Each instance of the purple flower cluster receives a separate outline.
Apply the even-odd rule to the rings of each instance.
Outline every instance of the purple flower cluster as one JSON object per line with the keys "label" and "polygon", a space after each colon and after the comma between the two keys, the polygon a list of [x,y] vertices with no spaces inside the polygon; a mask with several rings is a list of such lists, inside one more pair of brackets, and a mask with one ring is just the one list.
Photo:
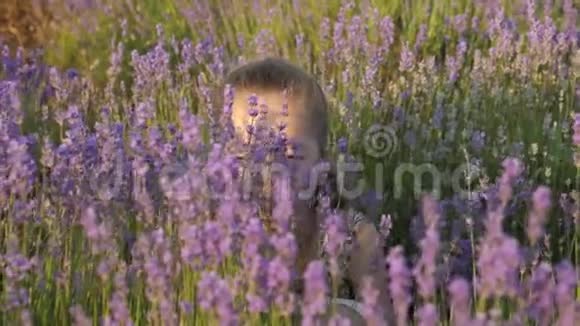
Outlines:
{"label": "purple flower cluster", "polygon": [[428,196],[423,199],[423,205],[422,209],[426,230],[424,238],[420,242],[421,256],[415,266],[413,271],[418,287],[418,293],[424,304],[419,308],[418,313],[419,324],[424,325],[435,325],[434,323],[437,318],[437,312],[433,300],[436,293],[436,269],[438,265],[437,256],[440,244],[439,239],[438,224],[440,216],[439,215],[438,203],[432,197]]}
{"label": "purple flower cluster", "polygon": [[397,325],[405,325],[408,318],[408,310],[412,302],[412,296],[410,292],[412,284],[412,272],[408,269],[402,246],[397,246],[390,250],[387,260],[389,267],[389,274],[390,282],[389,289],[392,297],[396,315]]}
{"label": "purple flower cluster", "polygon": [[512,185],[514,181],[519,175],[522,169],[522,163],[516,159],[506,159],[504,162],[504,171],[499,182],[499,196],[501,204],[493,210],[490,210],[486,224],[486,232],[481,244],[477,265],[481,275],[479,281],[479,294],[484,298],[507,296],[513,298],[517,297],[520,291],[518,279],[519,269],[522,261],[519,244],[516,239],[504,233],[503,228],[504,211],[512,195]]}
{"label": "purple flower cluster", "polygon": [[234,304],[233,297],[230,291],[229,286],[226,281],[222,279],[214,272],[205,272],[202,276],[198,284],[198,295],[200,308],[210,311],[215,311],[218,317],[220,325],[238,325],[238,319]]}
{"label": "purple flower cluster", "polygon": [[328,287],[326,283],[326,273],[324,269],[324,265],[322,261],[312,261],[308,266],[304,274],[305,286],[304,284],[305,291],[301,309],[303,321],[302,320],[303,325],[316,325],[322,315],[326,313],[327,303]]}

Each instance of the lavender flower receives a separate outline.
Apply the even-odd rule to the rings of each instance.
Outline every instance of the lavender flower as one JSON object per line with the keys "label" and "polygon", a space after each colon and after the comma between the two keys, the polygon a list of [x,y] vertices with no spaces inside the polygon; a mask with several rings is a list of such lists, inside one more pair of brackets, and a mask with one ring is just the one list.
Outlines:
{"label": "lavender flower", "polygon": [[451,299],[450,297],[452,313],[451,319],[454,325],[465,325],[471,322],[470,311],[470,290],[468,282],[461,278],[456,278],[449,284],[448,289]]}
{"label": "lavender flower", "polygon": [[366,32],[362,22],[362,18],[358,15],[354,15],[351,20],[347,27],[347,31],[351,54],[357,55],[366,48],[366,43],[365,45],[366,38]]}
{"label": "lavender flower", "polygon": [[327,302],[326,298],[328,290],[325,274],[323,262],[317,260],[309,263],[304,274],[304,285],[305,291],[302,306],[302,315],[305,320],[309,321],[313,321],[326,312]]}
{"label": "lavender flower", "polygon": [[296,301],[295,295],[291,292],[292,276],[291,270],[282,257],[275,257],[268,265],[268,279],[267,284],[270,294],[269,296],[272,298],[276,306],[281,312],[283,316],[289,316],[294,312]]}
{"label": "lavender flower", "polygon": [[6,184],[5,186],[7,190],[15,196],[24,197],[31,192],[35,181],[36,173],[36,164],[32,157],[28,151],[28,145],[23,137],[18,139],[12,139],[2,145],[6,146],[2,151],[4,156],[6,165],[1,169],[5,171],[3,177]]}
{"label": "lavender flower", "polygon": [[485,146],[486,135],[485,132],[481,131],[476,131],[472,134],[471,141],[471,145],[473,149],[477,152],[480,152]]}
{"label": "lavender flower", "polygon": [[223,130],[221,141],[224,144],[234,138],[235,134],[235,129],[233,125],[232,118],[232,110],[234,95],[234,88],[230,85],[226,85],[224,91],[224,105],[221,117],[220,118],[220,123]]}
{"label": "lavender flower", "polygon": [[557,324],[562,326],[575,325],[580,318],[579,309],[580,307],[578,303],[575,299],[575,290],[578,282],[576,270],[569,261],[565,260],[556,266],[556,280],[555,297],[558,314]]}
{"label": "lavender flower", "polygon": [[532,210],[528,218],[527,233],[528,237],[533,245],[537,243],[543,235],[544,231],[544,225],[546,221],[548,212],[551,206],[551,192],[549,188],[543,186],[539,186],[536,190],[533,195],[533,205]]}
{"label": "lavender flower", "polygon": [[92,326],[93,324],[90,318],[85,313],[80,305],[75,305],[69,309],[71,315],[75,325],[82,326]]}
{"label": "lavender flower", "polygon": [[397,321],[397,325],[401,326],[407,324],[407,317],[408,311],[412,298],[410,294],[411,280],[412,275],[407,266],[404,255],[402,246],[396,246],[390,250],[387,258],[387,262],[389,265],[389,275],[390,281],[389,288],[393,301]]}
{"label": "lavender flower", "polygon": [[256,53],[260,56],[265,56],[272,55],[275,51],[274,47],[276,43],[273,35],[271,31],[267,29],[261,29],[255,38],[254,42],[255,42]]}
{"label": "lavender flower", "polygon": [[382,40],[381,49],[380,47],[381,56],[385,56],[390,49],[394,41],[395,35],[395,31],[394,33],[395,28],[393,20],[389,17],[384,17],[379,24],[379,29]]}
{"label": "lavender flower", "polygon": [[18,247],[18,240],[13,234],[7,238],[6,245],[5,254],[0,255],[0,268],[4,277],[3,281],[4,287],[3,309],[9,312],[16,311],[20,309],[26,310],[30,306],[31,300],[25,284],[39,262],[37,257],[27,258],[21,253]]}
{"label": "lavender flower", "polygon": [[480,276],[479,280],[480,292],[483,298],[507,296],[512,297],[519,295],[520,289],[520,285],[518,279],[519,268],[522,261],[517,240],[508,237],[502,234],[495,234],[493,230],[488,230],[482,243],[477,264]]}
{"label": "lavender flower", "polygon": [[418,291],[423,300],[428,301],[432,300],[435,294],[435,275],[437,263],[437,255],[439,247],[439,234],[438,230],[439,212],[438,204],[431,196],[425,196],[422,202],[423,205],[422,210],[425,224],[427,227],[425,237],[420,241],[421,255],[413,271],[413,274],[417,281],[418,285]]}
{"label": "lavender flower", "polygon": [[111,300],[111,314],[110,318],[113,325],[122,325],[131,326],[134,324],[132,320],[128,304],[128,298],[129,290],[127,286],[126,279],[126,267],[122,264],[120,264],[119,269],[115,275],[114,280],[115,291],[112,295]]}
{"label": "lavender flower", "polygon": [[555,313],[555,299],[554,284],[552,281],[552,267],[547,263],[542,263],[533,269],[531,280],[529,280],[528,287],[530,292],[527,301],[527,313],[530,317],[541,325],[549,325]]}
{"label": "lavender flower", "polygon": [[205,264],[207,259],[204,254],[203,245],[202,230],[196,225],[183,225],[180,229],[180,237],[182,242],[180,255],[183,263],[191,266],[196,269],[201,269]]}
{"label": "lavender flower", "polygon": [[220,325],[238,325],[238,317],[234,307],[233,297],[229,290],[228,284],[215,273],[216,272],[204,272],[198,284],[198,298],[200,307],[205,310],[210,311],[214,311],[218,316]]}
{"label": "lavender flower", "polygon": [[362,313],[367,325],[374,326],[385,325],[386,321],[384,319],[384,313],[381,307],[381,302],[378,302],[380,291],[377,289],[373,288],[372,278],[368,277],[363,277],[363,283],[362,287],[361,294],[363,301],[363,309]]}
{"label": "lavender flower", "polygon": [[417,313],[418,317],[418,321],[417,325],[426,326],[433,326],[437,325],[438,316],[437,309],[435,305],[431,303],[427,303],[421,307],[420,308]]}
{"label": "lavender flower", "polygon": [[565,26],[566,32],[570,38],[576,37],[577,29],[576,24],[578,13],[578,8],[573,5],[573,0],[564,0],[563,6],[565,21]]}
{"label": "lavender flower", "polygon": [[249,285],[249,289],[246,294],[246,299],[249,305],[248,310],[253,313],[258,313],[263,312],[268,308],[267,285],[268,261],[263,255],[263,251],[266,245],[267,238],[262,224],[258,218],[251,218],[243,231],[242,255],[244,271],[247,273],[247,281]]}
{"label": "lavender flower", "polygon": [[413,67],[415,63],[415,56],[412,51],[411,52],[407,43],[404,43],[401,51],[400,58],[399,69],[401,72],[405,72],[411,70]]}
{"label": "lavender flower", "polygon": [[513,190],[512,189],[512,185],[517,177],[522,173],[523,169],[522,163],[519,159],[509,158],[501,162],[504,169],[504,173],[502,175],[500,181],[499,193],[501,201],[503,206],[507,205],[507,203],[511,198]]}
{"label": "lavender flower", "polygon": [[142,266],[146,279],[147,286],[146,291],[147,299],[153,303],[153,307],[148,311],[148,317],[152,322],[174,325],[177,320],[177,315],[175,309],[175,295],[171,288],[172,279],[172,275],[179,272],[178,265],[175,263],[168,239],[163,229],[158,229],[151,232],[142,234],[137,240],[134,250],[133,256]]}
{"label": "lavender flower", "polygon": [[100,254],[104,253],[115,248],[110,244],[110,239],[112,235],[109,229],[105,223],[99,222],[97,210],[93,206],[89,206],[85,211],[82,217],[80,222],[84,230],[86,235],[90,242],[93,254]]}
{"label": "lavender flower", "polygon": [[346,229],[344,222],[344,217],[335,213],[327,217],[325,223],[325,228],[324,251],[328,254],[330,261],[330,272],[333,278],[337,277],[339,272],[338,259],[344,244],[347,238]]}
{"label": "lavender flower", "polygon": [[135,83],[133,87],[135,94],[140,97],[145,96],[152,93],[162,85],[168,82],[170,87],[170,58],[169,54],[164,48],[162,44],[158,43],[152,50],[140,56],[135,49],[131,53],[131,65],[135,70]]}

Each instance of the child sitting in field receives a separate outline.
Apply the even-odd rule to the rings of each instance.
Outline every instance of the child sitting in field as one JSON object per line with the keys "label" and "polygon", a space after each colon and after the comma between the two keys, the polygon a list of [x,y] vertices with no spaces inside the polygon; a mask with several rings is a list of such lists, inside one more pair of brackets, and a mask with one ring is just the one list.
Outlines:
{"label": "child sitting in field", "polygon": [[[288,146],[285,154],[292,172],[291,185],[293,189],[311,189],[313,184],[320,181],[317,174],[313,173],[318,164],[326,157],[326,145],[328,134],[328,106],[323,91],[314,79],[301,69],[283,60],[269,58],[244,65],[232,71],[226,78],[224,84],[233,87],[234,91],[231,113],[235,133],[240,141],[247,145],[255,141],[263,127],[284,131],[285,137],[292,146]],[[379,301],[388,321],[392,316],[385,269],[380,263],[382,255],[381,237],[373,223],[359,216],[346,223],[350,239],[338,262],[340,278],[349,281],[337,280],[341,285],[338,295],[347,296],[352,295],[344,285],[351,283],[358,298],[363,288],[365,277],[370,276],[371,287],[379,290]],[[320,215],[316,206],[316,193],[311,193],[305,199],[295,195],[293,199],[294,233],[298,248],[296,268],[298,275],[303,275],[309,263],[320,258],[322,250],[321,241],[322,237]],[[353,318],[362,319],[355,305],[350,305],[343,301],[337,301],[341,312]],[[270,108],[282,108],[262,112],[264,102]]]}

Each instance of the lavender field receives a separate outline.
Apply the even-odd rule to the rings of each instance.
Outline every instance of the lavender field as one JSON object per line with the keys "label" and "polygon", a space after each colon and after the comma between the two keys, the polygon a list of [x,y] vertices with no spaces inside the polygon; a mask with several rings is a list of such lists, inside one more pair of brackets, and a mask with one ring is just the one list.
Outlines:
{"label": "lavender field", "polygon": [[[170,0],[82,1],[54,0],[51,4],[57,26],[39,49],[3,46],[0,61],[0,325],[348,325],[348,321],[334,312],[330,299],[339,296],[360,301],[366,325],[387,325],[377,289],[368,285],[360,296],[339,289],[340,267],[336,262],[352,248],[351,221],[362,213],[380,229],[382,260],[397,325],[580,325],[580,84],[580,53],[579,4],[573,0],[316,1]],[[255,145],[243,146],[234,141],[231,117],[234,88],[219,88],[228,72],[243,63],[269,56],[286,58],[317,77],[330,105],[329,167],[343,161],[363,169],[356,175],[365,187],[350,197],[353,205],[344,205],[332,191],[334,179],[321,179],[325,190],[317,198],[324,233],[321,256],[300,275],[295,268],[297,245],[292,231],[293,207],[280,182],[273,182],[271,196],[244,190],[241,174],[263,164],[266,156],[280,152],[279,138],[257,137]],[[303,292],[294,288],[297,279],[304,279]],[[247,161],[237,158],[243,150]]]}

